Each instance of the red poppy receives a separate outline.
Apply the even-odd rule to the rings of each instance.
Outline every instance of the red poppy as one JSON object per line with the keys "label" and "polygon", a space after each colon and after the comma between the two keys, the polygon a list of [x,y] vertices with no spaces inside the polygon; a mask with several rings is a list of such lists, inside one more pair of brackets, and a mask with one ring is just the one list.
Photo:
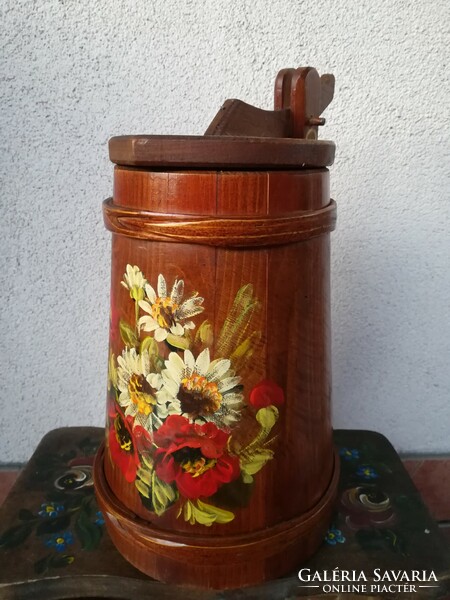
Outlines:
{"label": "red poppy", "polygon": [[196,499],[200,497],[208,497],[216,493],[219,487],[236,479],[240,475],[239,459],[227,453],[227,445],[229,434],[210,422],[201,425],[192,423],[186,418],[179,415],[170,415],[159,429],[155,432],[154,441],[158,448],[155,454],[155,471],[159,478],[168,483],[175,482],[180,493],[190,499]]}
{"label": "red poppy", "polygon": [[274,382],[270,380],[263,380],[251,389],[249,400],[251,405],[258,409],[272,405],[278,407],[284,403],[284,393],[282,388]]}
{"label": "red poppy", "polygon": [[122,417],[121,413],[117,413],[113,420],[112,418],[109,434],[109,447],[112,460],[121,470],[127,482],[131,482],[135,481],[137,468],[140,466],[140,462],[136,445],[136,441],[133,435],[132,426],[133,421],[131,417]]}

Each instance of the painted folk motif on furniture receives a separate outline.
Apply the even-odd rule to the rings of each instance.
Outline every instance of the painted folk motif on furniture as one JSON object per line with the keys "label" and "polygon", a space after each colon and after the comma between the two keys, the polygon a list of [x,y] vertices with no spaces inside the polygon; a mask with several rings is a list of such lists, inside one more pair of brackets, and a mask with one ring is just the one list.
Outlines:
{"label": "painted folk motif on furniture", "polygon": [[[223,500],[230,496],[245,503],[250,496],[254,478],[273,457],[274,430],[284,398],[283,389],[270,379],[261,381],[249,390],[244,376],[252,366],[252,355],[262,333],[254,328],[253,322],[260,306],[250,283],[238,289],[233,302],[215,340],[213,323],[201,317],[206,300],[197,292],[189,290],[183,279],[175,279],[171,286],[162,273],[155,282],[148,281],[138,266],[128,264],[121,283],[134,305],[134,324],[119,319],[119,328],[123,349],[118,357],[110,351],[108,386],[108,437],[109,455],[129,484],[135,486],[145,507],[159,517],[172,506],[178,517],[192,524],[210,525],[227,523],[233,520],[234,514]],[[252,419],[252,427],[239,428],[244,410]]]}

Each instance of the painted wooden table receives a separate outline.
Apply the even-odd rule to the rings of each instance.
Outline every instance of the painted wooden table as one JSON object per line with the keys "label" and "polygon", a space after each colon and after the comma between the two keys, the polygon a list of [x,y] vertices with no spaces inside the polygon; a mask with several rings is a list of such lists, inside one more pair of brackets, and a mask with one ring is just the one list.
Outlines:
{"label": "painted wooden table", "polygon": [[[450,549],[429,514],[391,444],[381,435],[373,432],[346,430],[335,431],[335,442],[341,457],[340,489],[334,520],[318,553],[305,564],[299,566],[302,570],[302,581],[297,574],[258,587],[219,592],[172,586],[153,581],[137,571],[118,554],[105,531],[103,518],[95,501],[92,478],[93,458],[105,432],[100,428],[84,427],[57,429],[46,435],[14,486],[0,511],[0,599],[42,599],[83,598],[217,600],[239,599],[278,600],[304,597],[325,598],[450,598]],[[419,572],[413,583],[413,571]]]}

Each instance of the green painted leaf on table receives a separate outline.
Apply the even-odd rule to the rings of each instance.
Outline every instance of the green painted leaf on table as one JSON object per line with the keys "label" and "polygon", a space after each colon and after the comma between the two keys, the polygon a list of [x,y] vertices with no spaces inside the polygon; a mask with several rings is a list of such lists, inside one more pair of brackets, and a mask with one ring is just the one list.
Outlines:
{"label": "green painted leaf on table", "polygon": [[76,519],[74,529],[83,549],[88,551],[96,549],[102,536],[102,529],[91,520],[90,511],[86,505],[84,505],[79,512]]}
{"label": "green painted leaf on table", "polygon": [[134,348],[138,346],[139,344],[136,334],[133,328],[127,323],[121,319],[119,323],[119,328],[121,337],[123,342],[126,346]]}
{"label": "green painted leaf on table", "polygon": [[67,528],[70,524],[70,514],[62,514],[62,515],[42,521],[38,526],[36,530],[36,535],[53,534],[62,531]]}
{"label": "green painted leaf on table", "polygon": [[18,525],[14,526],[5,531],[0,537],[0,546],[6,549],[11,548],[18,546],[24,542],[29,536],[33,530],[33,523],[30,521],[26,521]]}
{"label": "green painted leaf on table", "polygon": [[54,554],[56,555],[52,555],[49,561],[49,566],[57,568],[61,568],[71,564],[75,561],[75,557],[71,555],[62,555]]}
{"label": "green painted leaf on table", "polygon": [[18,514],[18,516],[19,520],[24,521],[29,521],[37,519],[37,518],[30,510],[21,508]]}
{"label": "green painted leaf on table", "polygon": [[366,551],[386,552],[386,550],[402,556],[407,556],[406,544],[401,536],[396,530],[369,528],[359,530],[355,535],[355,537],[361,547]]}
{"label": "green painted leaf on table", "polygon": [[46,556],[39,560],[34,563],[34,570],[37,575],[41,575],[45,573],[48,570],[49,566],[50,560],[53,556],[50,554]]}
{"label": "green painted leaf on table", "polygon": [[82,505],[86,501],[86,496],[82,494],[74,494],[70,496],[68,495],[65,496],[64,501],[65,507],[67,511],[77,511]]}

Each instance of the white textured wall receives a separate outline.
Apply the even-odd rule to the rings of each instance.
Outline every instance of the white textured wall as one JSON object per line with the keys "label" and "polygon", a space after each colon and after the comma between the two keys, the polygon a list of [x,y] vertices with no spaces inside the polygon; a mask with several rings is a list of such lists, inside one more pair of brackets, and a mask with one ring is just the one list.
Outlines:
{"label": "white textured wall", "polygon": [[424,1],[214,0],[1,0],[2,43],[0,100],[1,158],[1,353],[0,376],[2,462],[26,460],[43,434],[58,426],[103,423],[107,353],[110,239],[102,224],[101,201],[112,192],[112,165],[108,162],[107,141],[111,135],[135,133],[201,133],[226,97],[236,97],[265,108],[271,107],[273,78],[281,67],[312,64],[321,72],[333,71],[337,80],[336,98],[327,113],[328,124],[321,134],[337,142],[338,150],[332,173],[332,192],[338,203],[338,229],[333,235],[334,402],[335,426],[380,430],[402,451],[450,452],[450,339],[449,46],[450,3],[446,0]]}

